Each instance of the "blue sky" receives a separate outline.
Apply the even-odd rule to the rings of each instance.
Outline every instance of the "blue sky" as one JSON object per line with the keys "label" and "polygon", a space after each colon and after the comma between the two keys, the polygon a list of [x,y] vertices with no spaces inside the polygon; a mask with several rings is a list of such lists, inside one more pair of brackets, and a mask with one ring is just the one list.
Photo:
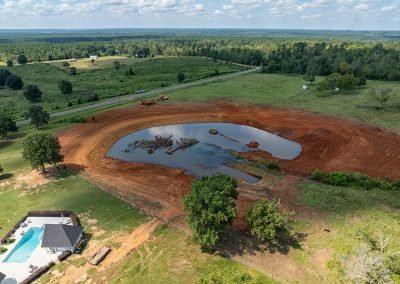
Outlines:
{"label": "blue sky", "polygon": [[206,0],[73,0],[0,0],[0,29],[12,28],[157,28],[161,27],[168,28],[276,28],[309,29],[343,29],[366,30],[400,30],[400,0],[233,0],[210,1]]}

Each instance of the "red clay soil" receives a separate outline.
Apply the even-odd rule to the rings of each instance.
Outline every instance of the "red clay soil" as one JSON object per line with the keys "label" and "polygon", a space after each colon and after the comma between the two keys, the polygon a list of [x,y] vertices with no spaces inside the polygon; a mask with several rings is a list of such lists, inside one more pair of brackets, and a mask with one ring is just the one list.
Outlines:
{"label": "red clay soil", "polygon": [[[110,111],[97,115],[94,123],[88,123],[74,126],[63,131],[59,136],[67,164],[78,166],[84,170],[92,180],[111,190],[111,192],[132,203],[148,213],[166,219],[182,216],[182,198],[189,189],[192,177],[185,175],[182,170],[153,165],[137,163],[127,163],[105,157],[108,149],[120,138],[129,133],[149,127],[181,123],[206,122],[229,122],[247,125],[266,130],[301,144],[303,148],[302,154],[293,161],[278,161],[286,173],[298,176],[306,176],[316,168],[328,171],[338,170],[345,171],[359,171],[374,177],[400,178],[400,136],[378,128],[326,116],[317,115],[297,110],[278,109],[251,105],[235,105],[223,102],[184,104],[174,105],[138,106],[126,109]],[[239,189],[238,211],[243,214],[245,207],[256,200],[268,194],[261,186],[250,187],[243,184]],[[260,152],[250,155],[256,158],[272,159],[268,153]],[[249,136],[249,142],[255,139]]]}

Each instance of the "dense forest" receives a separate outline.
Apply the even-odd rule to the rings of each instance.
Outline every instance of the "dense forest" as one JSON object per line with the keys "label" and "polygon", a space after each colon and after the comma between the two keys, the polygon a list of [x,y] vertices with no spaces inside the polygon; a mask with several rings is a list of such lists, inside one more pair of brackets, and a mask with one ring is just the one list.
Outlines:
{"label": "dense forest", "polygon": [[341,64],[346,63],[351,67],[355,75],[369,79],[396,81],[400,79],[400,43],[396,41],[384,41],[380,42],[371,40],[367,41],[335,38],[331,39],[303,38],[281,38],[253,36],[156,35],[98,37],[91,38],[87,36],[60,36],[37,38],[0,43],[0,61],[4,62],[8,60],[17,61],[18,55],[25,54],[29,62],[37,62],[73,58],[84,58],[95,54],[100,56],[113,55],[118,55],[142,57],[155,56],[174,56],[178,55],[195,56],[204,56],[221,60],[250,65],[263,66],[263,72],[274,73],[304,74],[310,69],[317,75],[328,75],[339,71]]}

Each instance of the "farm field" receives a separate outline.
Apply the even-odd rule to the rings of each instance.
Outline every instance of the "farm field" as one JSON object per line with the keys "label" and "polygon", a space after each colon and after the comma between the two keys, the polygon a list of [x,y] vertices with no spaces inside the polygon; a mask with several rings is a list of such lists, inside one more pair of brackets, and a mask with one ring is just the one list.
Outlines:
{"label": "farm field", "polygon": [[[68,109],[78,105],[84,105],[96,95],[101,99],[134,93],[139,90],[157,88],[168,85],[178,84],[177,74],[182,71],[186,77],[185,82],[196,80],[209,77],[217,71],[221,74],[233,72],[245,69],[245,67],[233,64],[218,62],[206,58],[196,57],[171,57],[151,60],[143,59],[128,59],[126,65],[117,70],[103,66],[115,61],[114,59],[102,59],[102,69],[81,72],[78,68],[78,75],[70,75],[67,71],[46,63],[38,63],[14,66],[8,69],[14,74],[22,77],[25,85],[35,84],[43,91],[43,97],[38,104],[42,106],[50,113]],[[24,90],[12,91],[6,88],[0,88],[1,109],[11,113],[15,118],[19,118],[23,112],[27,110],[30,104],[23,96]],[[58,83],[62,80],[72,81],[73,93],[68,95],[63,95],[58,88]],[[136,75],[125,75],[126,70],[132,67]]]}
{"label": "farm field", "polygon": [[68,71],[68,69],[63,66],[64,61],[70,63],[70,67],[75,67],[79,72],[83,72],[103,69],[114,68],[113,63],[117,61],[121,64],[122,67],[135,65],[134,64],[157,60],[164,57],[155,57],[157,58],[152,57],[144,58],[126,57],[122,56],[107,56],[103,57],[100,57],[92,63],[90,58],[80,58],[75,62],[71,62],[68,60],[63,60],[45,61],[44,63],[57,67],[64,71]]}

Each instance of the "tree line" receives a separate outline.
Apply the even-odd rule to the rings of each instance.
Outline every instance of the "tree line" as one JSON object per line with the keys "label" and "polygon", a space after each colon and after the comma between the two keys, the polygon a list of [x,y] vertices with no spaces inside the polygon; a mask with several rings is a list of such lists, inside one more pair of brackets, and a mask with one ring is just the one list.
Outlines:
{"label": "tree line", "polygon": [[240,36],[236,37],[188,36],[171,36],[167,37],[126,39],[107,41],[98,41],[53,43],[37,42],[9,43],[0,44],[0,61],[14,63],[20,55],[25,55],[30,62],[35,62],[73,58],[86,58],[90,55],[108,56],[113,55],[121,55],[137,57],[162,56],[204,56],[220,60],[250,65],[264,66],[264,72],[274,73],[305,74],[310,65],[315,69],[316,75],[326,76],[339,71],[341,63],[349,64],[357,77],[363,77],[370,79],[396,81],[400,80],[400,44],[396,42],[379,43],[370,41],[343,41],[339,39],[324,41],[313,39],[305,40],[268,38],[264,37],[246,37]]}

